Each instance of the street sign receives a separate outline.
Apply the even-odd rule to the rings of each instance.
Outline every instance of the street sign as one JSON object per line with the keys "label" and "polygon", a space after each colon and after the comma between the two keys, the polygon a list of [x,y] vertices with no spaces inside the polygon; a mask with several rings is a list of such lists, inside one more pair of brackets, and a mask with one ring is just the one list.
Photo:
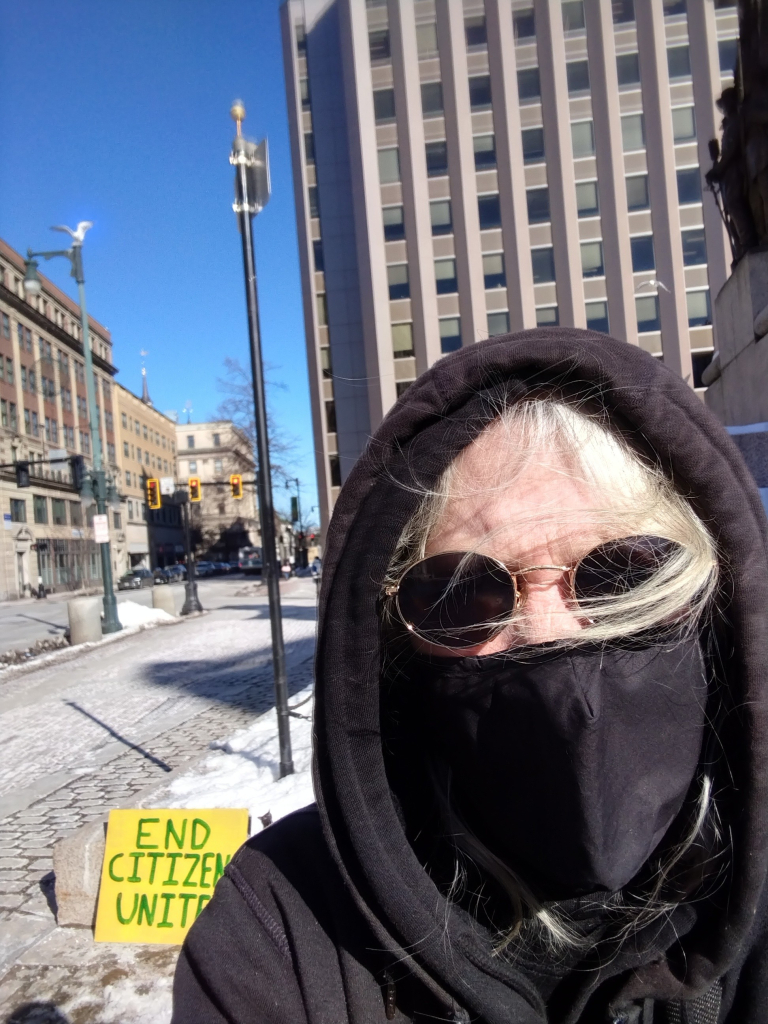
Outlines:
{"label": "street sign", "polygon": [[160,491],[161,495],[169,496],[173,496],[175,492],[175,482],[173,477],[167,476],[160,478]]}
{"label": "street sign", "polygon": [[101,544],[109,543],[110,538],[109,533],[108,517],[107,514],[96,514],[93,518],[94,539],[96,543]]}
{"label": "street sign", "polygon": [[95,941],[180,944],[189,928],[212,896],[215,885],[233,855],[248,836],[248,809],[180,809],[122,809],[110,811],[102,871],[95,931]]}
{"label": "street sign", "polygon": [[70,458],[66,449],[50,449],[48,453],[48,462],[65,462]]}
{"label": "street sign", "polygon": [[7,530],[12,530],[13,526],[11,515],[11,513],[3,513],[3,517],[4,527]]}

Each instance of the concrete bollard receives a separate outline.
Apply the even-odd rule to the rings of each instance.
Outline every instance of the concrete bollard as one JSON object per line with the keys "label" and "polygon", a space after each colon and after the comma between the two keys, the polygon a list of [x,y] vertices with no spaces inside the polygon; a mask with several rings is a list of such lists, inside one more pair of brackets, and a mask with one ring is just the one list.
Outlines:
{"label": "concrete bollard", "polygon": [[53,855],[57,909],[57,922],[59,926],[93,927],[105,845],[105,821],[99,820],[83,827],[72,835],[56,842]]}
{"label": "concrete bollard", "polygon": [[164,611],[171,615],[176,616],[178,613],[176,607],[176,591],[178,590],[170,585],[156,585],[152,589],[152,593],[153,607]]}
{"label": "concrete bollard", "polygon": [[76,598],[68,602],[68,609],[70,636],[70,643],[74,645],[86,642],[102,640],[101,618],[102,598],[98,596]]}

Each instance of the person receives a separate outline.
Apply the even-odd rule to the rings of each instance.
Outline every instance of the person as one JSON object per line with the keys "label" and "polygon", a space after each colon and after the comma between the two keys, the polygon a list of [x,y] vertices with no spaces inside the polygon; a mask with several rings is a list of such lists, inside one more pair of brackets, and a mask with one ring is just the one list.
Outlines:
{"label": "person", "polygon": [[585,330],[553,328],[493,338],[444,357],[414,383],[388,414],[342,488],[328,533],[320,606],[314,726],[314,805],[284,818],[250,839],[236,854],[184,944],[175,976],[173,1024],[362,1024],[443,1021],[483,1024],[762,1024],[768,1017],[768,871],[767,523],[758,492],[734,445],[694,392],[673,372],[638,348]]}

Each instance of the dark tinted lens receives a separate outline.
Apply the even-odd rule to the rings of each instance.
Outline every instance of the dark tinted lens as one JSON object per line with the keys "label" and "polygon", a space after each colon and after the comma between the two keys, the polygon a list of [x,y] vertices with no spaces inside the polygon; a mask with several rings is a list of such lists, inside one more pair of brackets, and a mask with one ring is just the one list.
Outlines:
{"label": "dark tinted lens", "polygon": [[574,576],[574,590],[577,601],[614,597],[627,593],[647,582],[680,547],[676,542],[664,538],[649,536],[635,536],[608,542],[593,550],[579,563]]}
{"label": "dark tinted lens", "polygon": [[431,557],[414,566],[401,581],[398,596],[399,609],[405,621],[426,638],[451,647],[471,646],[484,642],[494,635],[500,623],[509,617],[515,606],[514,584],[508,572],[492,559],[485,556],[451,552]]}

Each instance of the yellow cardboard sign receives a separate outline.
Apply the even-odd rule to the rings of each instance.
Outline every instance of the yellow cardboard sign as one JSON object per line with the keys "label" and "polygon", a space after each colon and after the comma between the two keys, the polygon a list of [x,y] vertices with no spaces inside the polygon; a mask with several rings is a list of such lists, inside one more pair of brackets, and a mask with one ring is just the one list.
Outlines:
{"label": "yellow cardboard sign", "polygon": [[248,836],[248,809],[121,809],[110,811],[95,930],[95,941],[176,944],[182,942],[189,928],[211,897],[216,883],[233,855]]}

